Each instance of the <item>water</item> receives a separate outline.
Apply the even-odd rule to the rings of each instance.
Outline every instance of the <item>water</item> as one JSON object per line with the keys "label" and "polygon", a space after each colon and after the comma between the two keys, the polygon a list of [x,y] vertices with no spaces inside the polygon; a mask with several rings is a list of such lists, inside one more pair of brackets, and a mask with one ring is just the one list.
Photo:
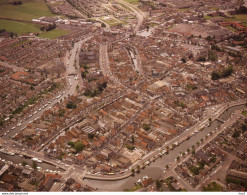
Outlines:
{"label": "water", "polygon": [[[19,164],[25,161],[30,167],[32,167],[33,161],[32,162],[31,158],[21,157],[18,155],[13,155],[13,156],[5,154],[1,152],[0,153],[0,157],[1,159],[5,159],[6,161],[10,161],[14,163],[15,164]],[[53,165],[43,162],[42,163],[36,162],[38,167],[41,167],[43,171],[47,169],[55,171],[55,170],[58,171],[63,171],[61,168],[57,168]]]}

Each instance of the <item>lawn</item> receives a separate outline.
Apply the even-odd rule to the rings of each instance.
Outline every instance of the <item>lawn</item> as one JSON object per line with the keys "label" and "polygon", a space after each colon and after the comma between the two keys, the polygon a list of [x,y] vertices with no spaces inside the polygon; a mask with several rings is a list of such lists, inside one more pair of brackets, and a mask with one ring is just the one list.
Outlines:
{"label": "lawn", "polygon": [[23,4],[14,6],[15,5],[9,4],[0,6],[1,11],[0,13],[0,17],[3,17],[15,19],[30,21],[35,18],[38,18],[44,16],[56,16],[52,14],[46,4],[43,0],[22,0]]}
{"label": "lawn", "polygon": [[212,192],[222,192],[223,191],[223,187],[215,182],[213,182],[209,184],[208,185],[203,187],[203,191]]}
{"label": "lawn", "polygon": [[247,14],[242,14],[238,15],[233,15],[232,14],[233,18],[227,18],[226,21],[238,21],[243,22],[247,27]]}
{"label": "lawn", "polygon": [[231,26],[229,26],[225,27],[231,31],[236,32],[236,29]]}
{"label": "lawn", "polygon": [[246,117],[247,117],[247,111],[243,111],[242,114],[243,115]]}
{"label": "lawn", "polygon": [[182,8],[178,9],[178,11],[184,12],[189,10],[189,8]]}
{"label": "lawn", "polygon": [[123,0],[129,3],[134,5],[138,5],[139,4],[139,0]]}
{"label": "lawn", "polygon": [[4,29],[9,32],[13,32],[19,34],[17,35],[25,34],[29,32],[33,32],[35,33],[40,32],[39,26],[36,25],[31,23],[25,23],[13,21],[7,20],[0,20],[0,29]]}
{"label": "lawn", "polygon": [[58,37],[62,36],[69,33],[70,32],[62,30],[56,29],[53,30],[48,32],[42,33],[39,35],[39,37],[44,38],[54,39]]}
{"label": "lawn", "polygon": [[211,19],[213,17],[211,16],[206,15],[203,17],[207,20]]}

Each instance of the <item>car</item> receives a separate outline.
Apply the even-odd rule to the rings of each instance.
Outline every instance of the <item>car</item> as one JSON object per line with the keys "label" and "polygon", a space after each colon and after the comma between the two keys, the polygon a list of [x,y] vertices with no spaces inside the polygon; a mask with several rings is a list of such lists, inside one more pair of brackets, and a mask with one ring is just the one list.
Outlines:
{"label": "car", "polygon": [[39,108],[39,111],[41,111],[41,108]]}
{"label": "car", "polygon": [[36,114],[38,112],[36,111],[33,113]]}

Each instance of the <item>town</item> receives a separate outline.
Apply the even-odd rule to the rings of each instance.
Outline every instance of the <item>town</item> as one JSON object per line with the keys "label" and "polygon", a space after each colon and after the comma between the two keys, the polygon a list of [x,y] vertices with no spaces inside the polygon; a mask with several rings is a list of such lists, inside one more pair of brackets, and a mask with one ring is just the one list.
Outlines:
{"label": "town", "polygon": [[[55,191],[59,192],[86,191],[137,191],[141,192],[164,191],[223,191],[247,191],[247,7],[247,0],[217,0],[194,1],[168,0],[34,0],[23,0],[21,1],[0,1],[0,143],[0,191]],[[38,5],[40,10],[35,10]]]}

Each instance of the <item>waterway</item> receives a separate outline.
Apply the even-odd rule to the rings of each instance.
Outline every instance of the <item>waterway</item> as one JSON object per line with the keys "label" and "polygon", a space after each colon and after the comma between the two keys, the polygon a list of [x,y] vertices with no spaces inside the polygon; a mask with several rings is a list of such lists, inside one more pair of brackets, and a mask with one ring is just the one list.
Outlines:
{"label": "waterway", "polygon": [[[5,161],[9,161],[15,164],[22,164],[22,162],[26,162],[31,168],[33,164],[33,161],[30,159],[32,158],[22,157],[21,157],[18,155],[17,154],[12,156],[10,155],[5,154],[1,152],[0,153],[0,157],[1,159],[5,159]],[[41,167],[43,171],[44,170],[48,169],[54,171],[58,171],[62,172],[63,170],[61,168],[57,168],[57,167],[51,164],[44,162],[41,163],[37,162],[36,162],[38,167]]]}
{"label": "waterway", "polygon": [[[134,187],[136,181],[146,175],[153,178],[155,180],[159,178],[161,174],[164,170],[165,166],[170,164],[174,162],[177,156],[180,155],[180,152],[184,152],[188,149],[186,148],[191,148],[194,144],[196,147],[196,142],[199,141],[211,132],[220,126],[222,123],[216,120],[214,120],[209,127],[204,128],[203,130],[196,134],[191,137],[190,139],[185,141],[175,148],[175,149],[170,151],[168,155],[165,155],[153,162],[147,167],[138,174],[134,176],[121,180],[117,181],[100,181],[85,179],[84,181],[90,186],[97,188],[102,191],[122,191],[125,189],[129,189]],[[246,108],[245,104],[239,106],[235,106],[228,109],[219,117],[221,120],[226,121],[231,115],[235,110],[240,110]]]}

